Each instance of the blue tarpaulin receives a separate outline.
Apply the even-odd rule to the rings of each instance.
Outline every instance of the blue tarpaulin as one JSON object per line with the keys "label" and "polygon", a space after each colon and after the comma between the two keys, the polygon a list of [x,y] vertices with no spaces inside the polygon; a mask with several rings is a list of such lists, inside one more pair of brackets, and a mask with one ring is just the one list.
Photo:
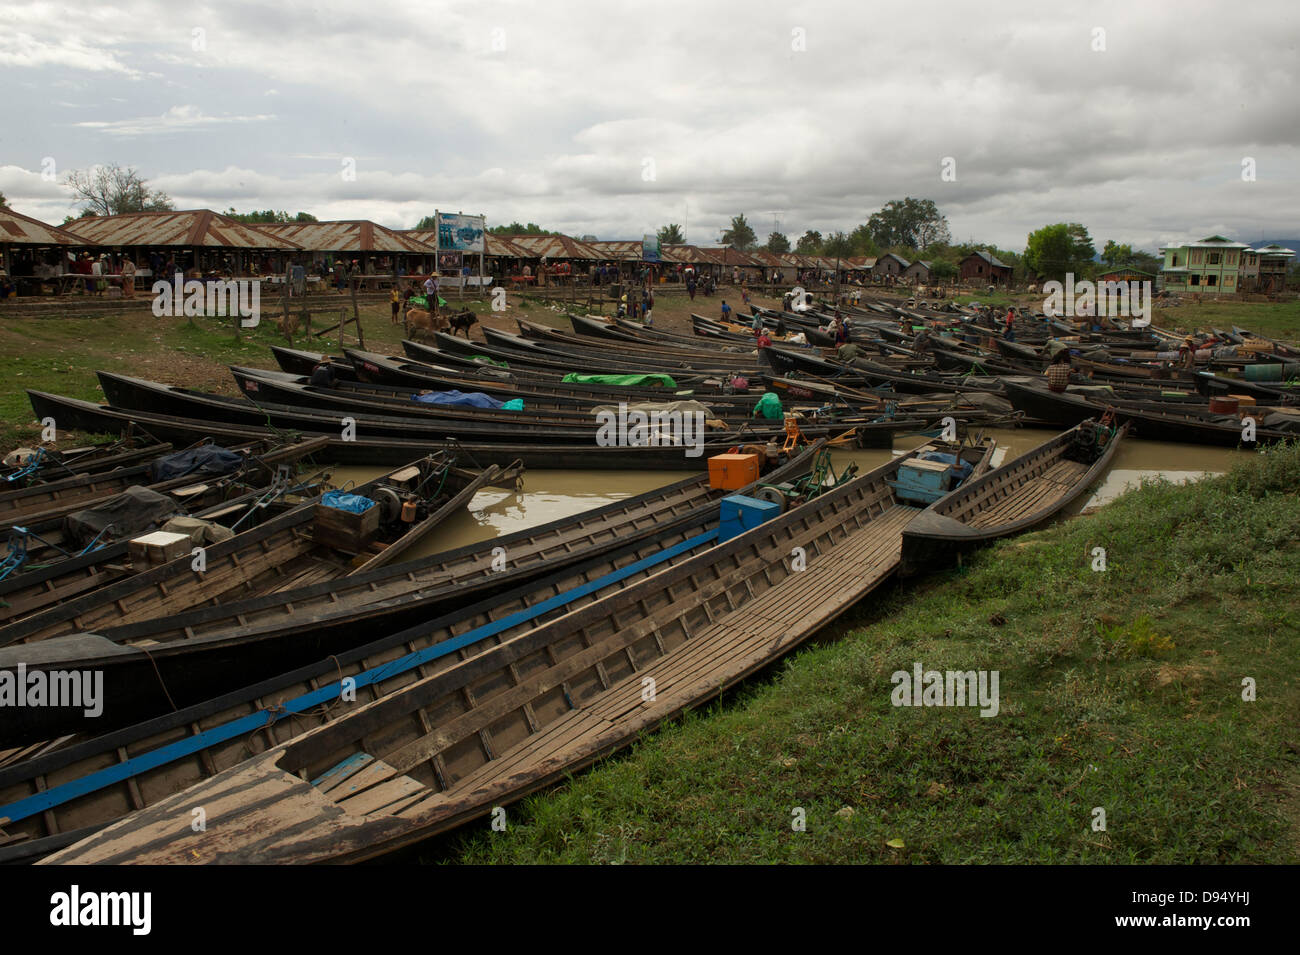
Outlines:
{"label": "blue tarpaulin", "polygon": [[321,496],[321,505],[353,513],[363,513],[375,505],[374,501],[366,497],[343,491],[329,491]]}
{"label": "blue tarpaulin", "polygon": [[411,399],[419,403],[458,406],[463,406],[490,409],[501,409],[504,403],[483,393],[463,393],[457,390],[442,392],[432,392],[424,394],[412,394]]}

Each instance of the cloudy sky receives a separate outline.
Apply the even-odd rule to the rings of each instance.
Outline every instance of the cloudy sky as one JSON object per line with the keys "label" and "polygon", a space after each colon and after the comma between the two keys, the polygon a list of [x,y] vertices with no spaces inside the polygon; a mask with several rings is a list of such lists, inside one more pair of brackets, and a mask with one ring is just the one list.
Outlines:
{"label": "cloudy sky", "polygon": [[686,2],[278,2],[193,4],[128,0],[122,3],[0,2],[0,69],[4,82],[0,188],[16,210],[56,223],[74,209],[62,180],[68,171],[110,161],[135,167],[182,208],[307,210],[322,219],[366,218],[404,229],[436,209],[486,213],[490,224],[519,220],[604,239],[636,238],[670,221],[684,225],[690,242],[714,244],[730,216],[744,212],[759,235],[850,229],[891,198],[932,197],[949,219],[953,236],[1020,250],[1029,230],[1056,221],[1082,221],[1099,246],[1108,238],[1146,248],[1217,232],[1246,241],[1300,235],[1300,100],[1297,77],[1300,4],[1285,2],[1018,3],[717,0]]}

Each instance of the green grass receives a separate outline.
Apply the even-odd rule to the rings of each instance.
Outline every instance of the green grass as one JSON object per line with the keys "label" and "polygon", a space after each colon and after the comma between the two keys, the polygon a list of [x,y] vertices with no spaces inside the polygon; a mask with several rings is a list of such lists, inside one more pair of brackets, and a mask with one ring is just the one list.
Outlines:
{"label": "green grass", "polygon": [[1274,303],[1259,303],[1207,300],[1198,305],[1183,297],[1183,304],[1173,308],[1155,308],[1155,325],[1168,329],[1197,330],[1218,327],[1226,330],[1236,325],[1268,337],[1293,342],[1300,341],[1300,300]]}
{"label": "green grass", "polygon": [[[508,831],[493,833],[485,821],[443,842],[425,861],[615,863],[1279,863],[1300,861],[1300,733],[1297,729],[1300,583],[1300,445],[1253,457],[1225,476],[1190,485],[1150,482],[1094,514],[988,549],[961,571],[871,599],[841,628],[842,640],[804,650],[720,702],[651,734],[627,753],[508,809]],[[918,661],[927,669],[999,670],[1001,713],[985,719],[974,709],[894,708],[890,675]],[[1107,571],[1092,571],[1092,549],[1106,548]],[[1255,680],[1258,700],[1242,701],[1242,680]],[[796,806],[806,814],[806,832],[791,831]],[[1091,828],[1097,806],[1106,813],[1106,831]]]}

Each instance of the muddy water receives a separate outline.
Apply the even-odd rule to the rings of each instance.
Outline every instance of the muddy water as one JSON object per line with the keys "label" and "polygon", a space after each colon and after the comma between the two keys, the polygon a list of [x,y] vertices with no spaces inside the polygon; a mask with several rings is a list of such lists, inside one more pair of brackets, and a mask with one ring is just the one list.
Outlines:
{"label": "muddy water", "polygon": [[[670,484],[688,476],[688,472],[582,471],[536,470],[525,472],[522,491],[492,488],[478,492],[468,508],[445,522],[411,557],[490,540],[499,536],[552,521]],[[1130,439],[1125,441],[1107,474],[1091,496],[1074,510],[1095,508],[1111,500],[1146,477],[1162,476],[1171,481],[1184,481],[1226,471],[1232,462],[1248,452]],[[993,461],[995,466],[1052,438],[1055,432],[1036,429],[988,429],[985,433],[999,442]],[[850,462],[857,462],[860,473],[888,462],[894,455],[926,442],[924,437],[897,438],[894,449],[836,451],[832,457],[837,474]],[[384,473],[384,468],[342,467],[333,469],[334,484],[349,480],[358,484]]]}

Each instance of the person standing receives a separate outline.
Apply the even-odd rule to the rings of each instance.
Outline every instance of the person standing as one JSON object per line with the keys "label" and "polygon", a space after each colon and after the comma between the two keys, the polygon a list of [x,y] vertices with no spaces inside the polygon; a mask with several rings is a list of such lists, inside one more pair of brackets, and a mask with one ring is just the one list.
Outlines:
{"label": "person standing", "polygon": [[1016,340],[1014,328],[1015,316],[1014,310],[1009,310],[1005,319],[1005,336],[1006,341],[1014,343]]}
{"label": "person standing", "polygon": [[122,282],[123,296],[126,298],[134,298],[136,268],[130,256],[123,257],[122,270]]}
{"label": "person standing", "polygon": [[398,324],[399,318],[399,311],[401,303],[401,297],[396,283],[390,292],[391,316],[391,323],[394,325]]}
{"label": "person standing", "polygon": [[728,322],[730,319],[732,310],[725,300],[722,300],[721,305],[721,318],[723,322]]}
{"label": "person standing", "polygon": [[438,299],[438,284],[436,280],[435,274],[431,273],[424,283],[424,288],[427,301],[427,308],[430,313],[436,316],[436,312]]}
{"label": "person standing", "polygon": [[767,333],[766,329],[760,329],[757,335],[756,340],[758,364],[760,368],[765,368],[769,369],[772,367],[771,363],[769,350],[772,344],[771,340]]}

